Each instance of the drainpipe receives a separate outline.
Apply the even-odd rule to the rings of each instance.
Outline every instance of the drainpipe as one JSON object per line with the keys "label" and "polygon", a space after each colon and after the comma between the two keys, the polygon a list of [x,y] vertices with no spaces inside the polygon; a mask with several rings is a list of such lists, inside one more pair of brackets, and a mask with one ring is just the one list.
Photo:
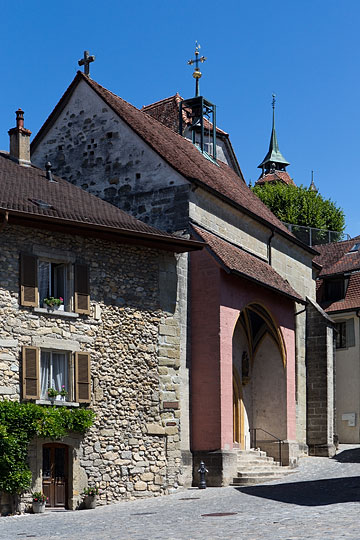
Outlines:
{"label": "drainpipe", "polygon": [[270,237],[268,238],[267,245],[267,252],[268,264],[271,266],[272,259],[271,254],[271,242],[275,234],[275,232],[273,228]]}

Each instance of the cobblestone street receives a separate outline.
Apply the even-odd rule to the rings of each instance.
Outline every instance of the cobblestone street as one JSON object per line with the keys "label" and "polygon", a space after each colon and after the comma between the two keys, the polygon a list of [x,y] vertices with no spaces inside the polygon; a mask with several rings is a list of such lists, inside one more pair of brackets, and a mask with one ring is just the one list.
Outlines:
{"label": "cobblestone street", "polygon": [[[283,479],[252,487],[234,488],[209,488],[205,490],[190,489],[165,497],[147,500],[138,500],[90,510],[71,512],[47,512],[42,514],[0,518],[0,540],[33,538],[40,540],[60,539],[73,540],[154,540],[242,539],[251,540],[345,539],[360,540],[360,446],[341,445],[337,455],[334,459],[320,458],[302,458],[299,470]],[[230,515],[215,515],[224,513]]]}

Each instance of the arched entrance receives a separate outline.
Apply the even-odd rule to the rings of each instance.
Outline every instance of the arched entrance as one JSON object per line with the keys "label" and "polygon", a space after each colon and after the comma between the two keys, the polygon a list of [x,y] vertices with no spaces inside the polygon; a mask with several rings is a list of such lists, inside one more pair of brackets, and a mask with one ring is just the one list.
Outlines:
{"label": "arched entrance", "polygon": [[43,445],[42,476],[42,481],[43,493],[48,497],[47,506],[57,508],[68,508],[68,489],[69,467],[69,449],[67,445],[56,443],[48,443]]}
{"label": "arched entrance", "polygon": [[261,305],[253,303],[247,306],[242,310],[236,324],[233,335],[233,439],[235,448],[250,449],[252,445],[251,432],[252,428],[258,428],[257,445],[269,451],[269,442],[272,438],[264,432],[266,431],[281,439],[286,439],[286,355],[284,343],[280,330],[268,310]]}

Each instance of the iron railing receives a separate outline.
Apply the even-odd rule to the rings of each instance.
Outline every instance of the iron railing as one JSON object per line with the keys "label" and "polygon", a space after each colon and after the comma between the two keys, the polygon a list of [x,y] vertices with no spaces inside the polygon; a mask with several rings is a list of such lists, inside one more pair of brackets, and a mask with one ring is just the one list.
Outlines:
{"label": "iron railing", "polygon": [[306,244],[310,246],[334,242],[337,242],[350,239],[350,235],[344,233],[322,229],[318,229],[316,228],[291,224],[283,222],[284,225],[300,240]]}
{"label": "iron railing", "polygon": [[[251,428],[249,429],[250,435],[250,445],[251,447],[256,449],[257,447],[257,442],[259,442],[257,439],[257,431],[261,431],[265,433],[277,441],[279,446],[279,461],[281,466],[282,464],[282,445],[284,441],[267,431],[262,428]],[[263,442],[272,442],[268,440],[264,440],[266,441],[260,441]]]}

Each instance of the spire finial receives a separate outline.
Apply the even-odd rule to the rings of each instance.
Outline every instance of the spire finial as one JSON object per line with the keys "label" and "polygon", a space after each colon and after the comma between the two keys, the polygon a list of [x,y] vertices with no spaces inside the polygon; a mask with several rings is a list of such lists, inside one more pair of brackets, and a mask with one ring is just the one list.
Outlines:
{"label": "spire finial", "polygon": [[199,79],[201,78],[202,74],[199,67],[199,62],[204,63],[207,59],[207,58],[203,56],[199,57],[199,51],[201,47],[199,43],[196,40],[195,45],[195,59],[191,59],[188,61],[188,65],[192,65],[195,64],[193,75],[196,81],[195,97],[199,97]]}
{"label": "spire finial", "polygon": [[269,147],[269,150],[261,164],[257,167],[262,168],[266,175],[269,171],[274,170],[286,171],[286,166],[290,164],[285,160],[279,149],[275,127],[275,114],[276,94],[272,92],[272,104],[273,114],[272,125],[272,129]]}
{"label": "spire finial", "polygon": [[272,108],[275,109],[276,98],[276,94],[272,93]]}
{"label": "spire finial", "polygon": [[312,169],[311,174],[311,182],[309,188],[310,191],[313,191],[317,193],[318,192],[318,188],[316,186],[314,182],[314,172]]}

